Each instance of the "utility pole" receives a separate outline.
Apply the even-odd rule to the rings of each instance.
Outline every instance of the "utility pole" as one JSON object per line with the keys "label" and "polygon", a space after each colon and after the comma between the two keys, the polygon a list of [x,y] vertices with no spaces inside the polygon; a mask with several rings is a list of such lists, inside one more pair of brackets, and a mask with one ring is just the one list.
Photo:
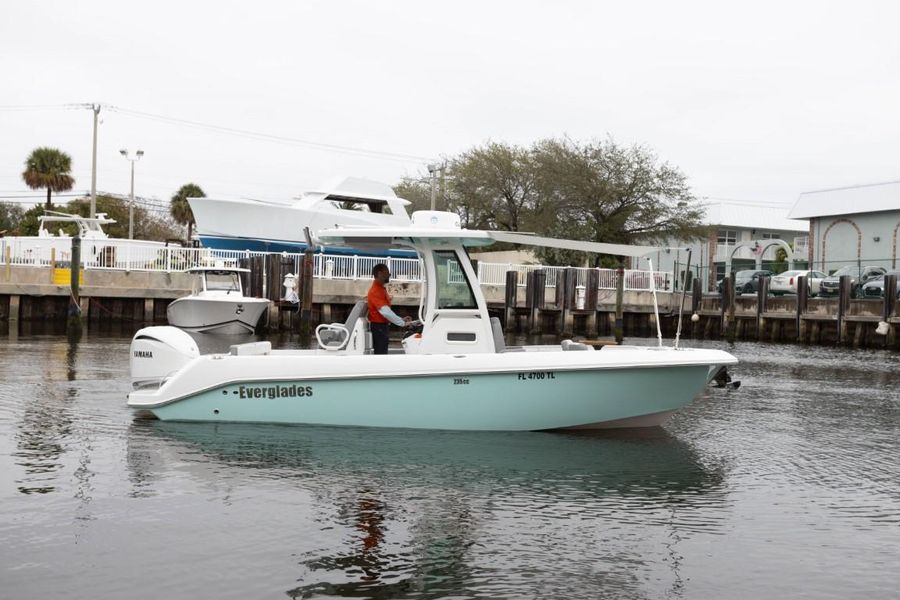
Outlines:
{"label": "utility pole", "polygon": [[92,171],[90,209],[90,218],[95,218],[96,210],[96,185],[97,163],[97,146],[98,124],[98,118],[101,108],[101,104],[91,104],[90,107],[93,112],[93,135],[92,158]]}

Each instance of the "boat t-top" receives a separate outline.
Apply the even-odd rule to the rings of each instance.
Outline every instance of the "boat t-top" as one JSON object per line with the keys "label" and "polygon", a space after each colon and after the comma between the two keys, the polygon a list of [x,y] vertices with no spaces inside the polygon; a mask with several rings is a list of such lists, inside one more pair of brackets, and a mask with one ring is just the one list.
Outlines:
{"label": "boat t-top", "polygon": [[182,331],[168,327],[148,327],[136,333],[131,346],[131,373],[134,390],[128,395],[128,406],[163,420],[253,422],[464,430],[534,430],[656,426],[699,394],[720,367],[738,363],[734,356],[721,350],[666,347],[607,346],[600,350],[569,340],[554,345],[506,346],[498,318],[492,319],[466,250],[500,241],[589,251],[624,256],[640,256],[658,250],[654,248],[551,239],[516,233],[462,229],[457,214],[431,211],[414,212],[409,225],[390,227],[344,227],[321,230],[315,235],[318,243],[376,249],[405,248],[415,251],[425,267],[418,312],[422,333],[405,338],[400,351],[385,355],[372,355],[365,301],[356,304],[345,323],[320,325],[316,330],[317,347],[309,350],[274,350],[267,341],[232,346],[229,352],[200,355],[194,341]]}

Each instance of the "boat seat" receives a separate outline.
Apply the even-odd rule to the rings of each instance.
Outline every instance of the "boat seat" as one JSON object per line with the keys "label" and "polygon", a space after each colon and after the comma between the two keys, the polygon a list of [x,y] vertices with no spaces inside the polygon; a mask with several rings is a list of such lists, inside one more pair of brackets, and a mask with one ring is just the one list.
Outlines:
{"label": "boat seat", "polygon": [[587,344],[572,341],[567,339],[561,342],[561,347],[563,351],[594,351],[593,347]]}
{"label": "boat seat", "polygon": [[[356,303],[349,313],[345,323],[320,324],[316,329],[315,333],[319,346],[323,349],[331,351],[335,351],[344,349],[350,339],[350,336],[360,319],[365,319],[368,308],[367,301],[363,300]],[[368,347],[369,343],[367,338],[366,345]],[[368,339],[368,331],[366,336]]]}

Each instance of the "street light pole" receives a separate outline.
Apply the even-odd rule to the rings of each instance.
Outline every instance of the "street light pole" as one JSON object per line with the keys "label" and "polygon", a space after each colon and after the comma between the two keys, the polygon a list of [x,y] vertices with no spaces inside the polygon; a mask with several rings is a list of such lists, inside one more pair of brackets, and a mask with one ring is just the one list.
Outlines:
{"label": "street light pole", "polygon": [[143,150],[137,150],[134,157],[131,157],[129,152],[126,148],[119,151],[131,164],[130,194],[129,199],[129,231],[128,238],[133,240],[133,219],[134,197],[134,166],[136,161],[140,160],[144,153]]}
{"label": "street light pole", "polygon": [[94,218],[96,211],[96,182],[97,160],[97,139],[98,119],[101,108],[101,104],[93,104],[89,106],[93,112],[93,130],[92,153],[91,185],[90,208],[90,218]]}

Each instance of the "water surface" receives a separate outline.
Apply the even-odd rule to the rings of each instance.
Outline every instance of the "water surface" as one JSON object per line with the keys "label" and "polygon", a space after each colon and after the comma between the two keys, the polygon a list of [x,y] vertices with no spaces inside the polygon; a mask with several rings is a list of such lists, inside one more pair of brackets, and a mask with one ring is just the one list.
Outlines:
{"label": "water surface", "polygon": [[[296,426],[179,424],[134,419],[126,405],[129,331],[69,339],[59,335],[8,335],[0,343],[0,598],[68,597],[77,598],[711,598],[801,598],[894,597],[900,585],[900,358],[894,353],[743,343],[731,349],[743,362],[732,374],[743,382],[739,390],[711,389],[660,429],[599,434],[437,432]],[[297,345],[286,337],[275,344]]]}

